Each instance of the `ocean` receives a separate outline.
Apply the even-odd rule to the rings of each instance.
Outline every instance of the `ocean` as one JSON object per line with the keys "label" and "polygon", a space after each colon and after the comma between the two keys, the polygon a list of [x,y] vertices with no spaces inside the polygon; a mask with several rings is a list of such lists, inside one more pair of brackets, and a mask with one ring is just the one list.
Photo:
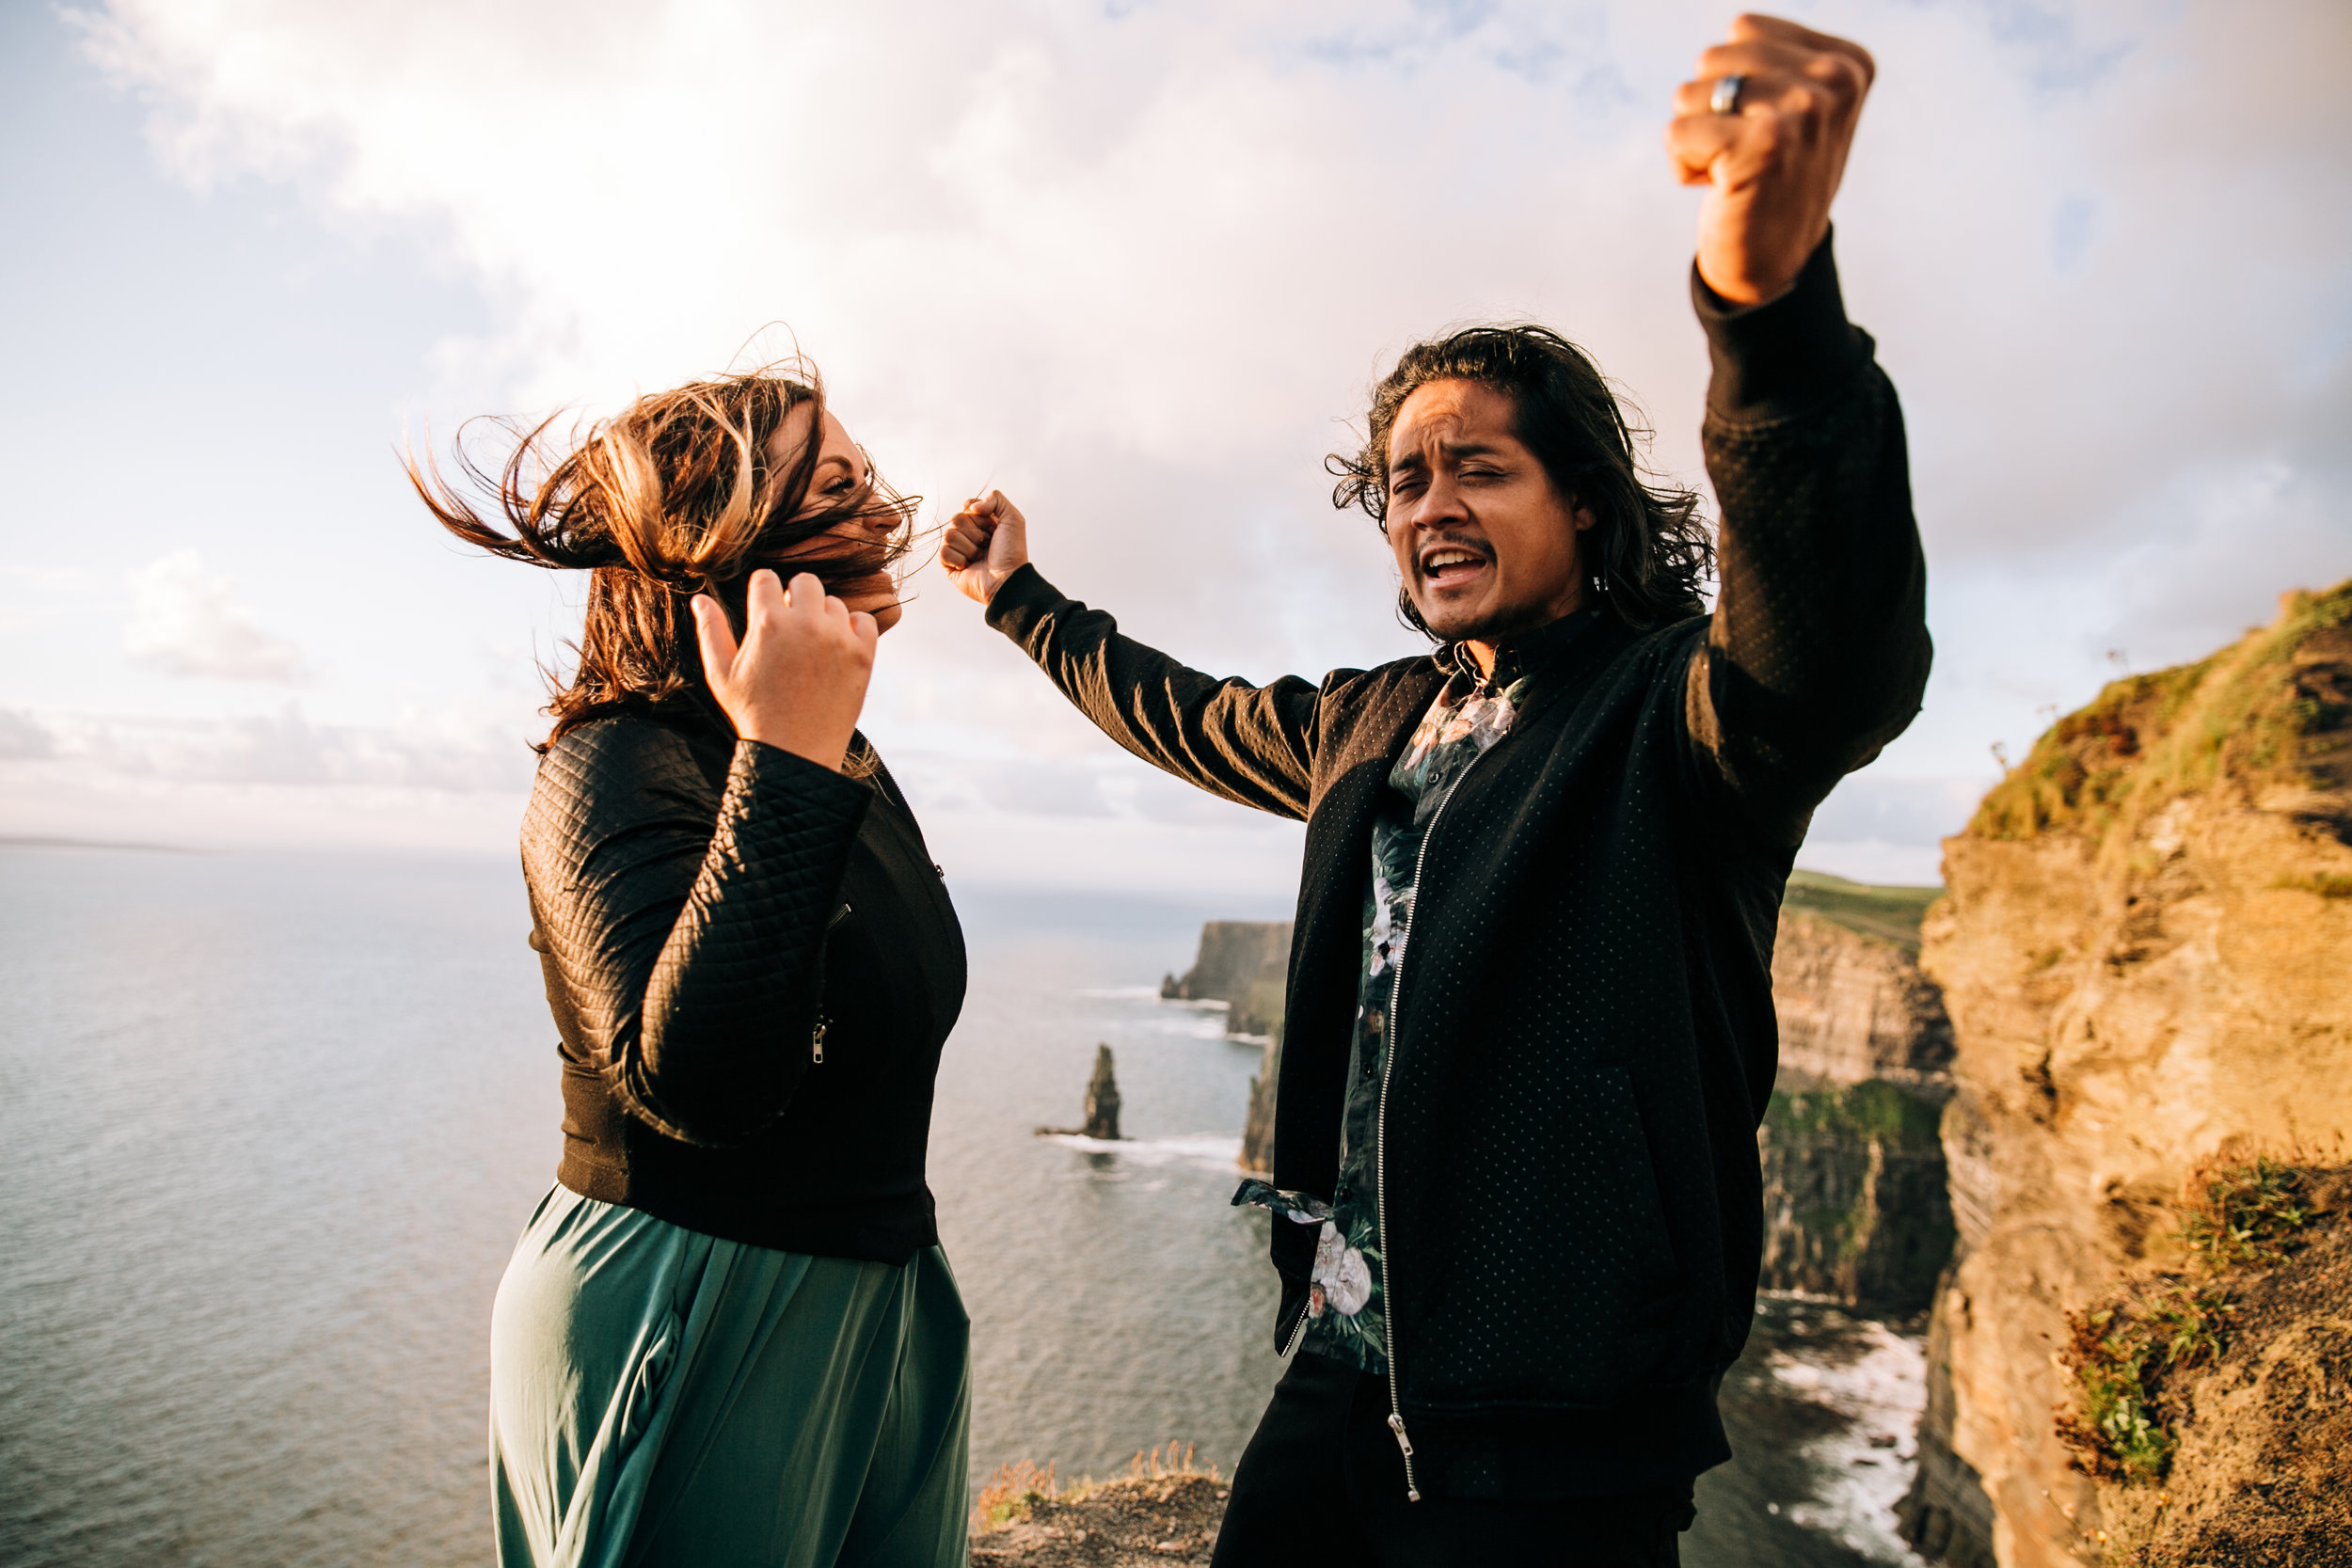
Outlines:
{"label": "ocean", "polygon": [[[0,847],[0,1565],[87,1568],[409,1568],[488,1559],[485,1433],[488,1305],[515,1237],[549,1182],[560,1142],[556,1060],[516,867],[510,860],[244,855]],[[944,1241],[975,1323],[975,1477],[1017,1459],[1054,1463],[1062,1478],[1123,1473],[1134,1453],[1175,1439],[1230,1471],[1277,1376],[1263,1214],[1228,1206],[1255,1045],[1226,1039],[1215,1010],[1157,1000],[1159,975],[1188,965],[1201,921],[1281,911],[957,886],[973,962],[970,996],[943,1066],[930,1150]],[[1853,1318],[1822,1305],[1772,1298],[1724,1394],[1737,1460],[1704,1479],[1682,1560],[1695,1568],[1805,1568],[1914,1561],[1892,1534],[1925,1383],[1917,1327]],[[1098,1041],[1115,1050],[1128,1143],[1114,1148],[1036,1135],[1039,1125],[1074,1125]]]}

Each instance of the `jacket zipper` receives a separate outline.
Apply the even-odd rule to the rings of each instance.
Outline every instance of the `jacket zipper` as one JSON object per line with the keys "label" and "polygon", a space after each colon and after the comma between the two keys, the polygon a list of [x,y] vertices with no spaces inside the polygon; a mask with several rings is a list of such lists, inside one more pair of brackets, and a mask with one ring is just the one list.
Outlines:
{"label": "jacket zipper", "polygon": [[1311,1316],[1303,1303],[1299,1317],[1288,1342],[1280,1354],[1284,1359],[1289,1358],[1296,1350],[1306,1331]]}
{"label": "jacket zipper", "polygon": [[[1408,950],[1425,861],[1437,828],[1452,800],[1478,764],[1506,738],[1505,735],[1464,767],[1432,816],[1416,855],[1413,883],[1404,929],[1400,933],[1392,960],[1391,1000],[1387,1020],[1380,1088],[1375,1117],[1375,1217],[1383,1251],[1382,1271],[1384,1296],[1394,1302],[1394,1242],[1385,1208],[1385,1171],[1388,1149],[1385,1117],[1391,1077],[1397,1048],[1403,962]],[[1388,1423],[1399,1445],[1404,1464],[1408,1501],[1416,1503],[1422,1499],[1416,1483],[1413,1464],[1414,1450],[1401,1413],[1401,1367],[1396,1317],[1391,1310],[1386,1314],[1385,1332],[1391,1402]]]}
{"label": "jacket zipper", "polygon": [[[811,1060],[813,1065],[822,1065],[825,1060],[823,1043],[830,1022],[829,1016],[820,1011],[811,1037]],[[845,901],[830,918],[826,927],[827,935],[852,912],[851,905]]]}

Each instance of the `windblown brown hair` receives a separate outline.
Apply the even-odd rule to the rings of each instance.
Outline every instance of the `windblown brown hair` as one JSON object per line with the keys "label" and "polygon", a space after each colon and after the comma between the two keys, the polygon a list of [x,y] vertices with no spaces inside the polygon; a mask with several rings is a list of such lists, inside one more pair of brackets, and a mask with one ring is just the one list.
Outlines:
{"label": "windblown brown hair", "polygon": [[[719,600],[740,633],[749,575],[762,568],[815,573],[832,593],[893,567],[909,550],[916,499],[898,495],[868,468],[867,482],[834,499],[811,500],[822,439],[824,402],[821,380],[806,361],[797,360],[644,396],[612,418],[558,435],[556,416],[531,426],[502,417],[469,420],[451,450],[465,483],[446,483],[431,458],[404,453],[406,475],[429,512],[456,537],[491,553],[551,569],[583,569],[591,573],[585,617],[569,682],[550,671],[552,731],[539,750],[595,718],[681,701],[709,701],[689,600],[706,591]],[[882,516],[896,519],[884,542],[796,553],[845,522]],[[770,440],[792,411],[810,407],[809,436],[787,465],[770,462]],[[502,435],[510,447],[494,473],[476,459],[468,434],[485,423]]]}

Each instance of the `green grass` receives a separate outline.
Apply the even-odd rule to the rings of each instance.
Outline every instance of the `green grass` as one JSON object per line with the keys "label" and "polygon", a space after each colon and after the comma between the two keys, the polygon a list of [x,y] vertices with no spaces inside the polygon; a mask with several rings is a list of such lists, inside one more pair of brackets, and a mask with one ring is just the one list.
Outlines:
{"label": "green grass", "polygon": [[2072,1340],[2060,1356],[2074,1373],[2082,1397],[2082,1415],[2059,1414],[2057,1433],[2075,1453],[2078,1465],[2091,1474],[2133,1483],[2151,1483],[2164,1479],[2177,1446],[2178,1400],[2173,1376],[2216,1359],[2223,1349],[2226,1320],[2233,1309],[2226,1291],[2216,1286],[2173,1283],[2144,1295],[2128,1293],[2081,1312],[2067,1313]]}
{"label": "green grass", "polygon": [[1799,870],[1791,872],[1784,897],[1784,907],[1814,914],[1849,930],[1896,945],[1915,956],[1918,951],[1920,927],[1927,910],[1943,893],[1942,887],[1885,886],[1864,884],[1821,873]]}
{"label": "green grass", "polygon": [[2309,1178],[2303,1170],[2262,1154],[2249,1163],[2207,1167],[2191,1180],[2196,1196],[2182,1232],[2191,1253],[2208,1272],[2217,1274],[2239,1265],[2269,1263],[2280,1258],[2310,1221]]}
{"label": "green grass", "polygon": [[2066,1314],[2072,1339],[2060,1355],[2077,1384],[2082,1412],[2058,1415],[2057,1434],[2074,1451],[2076,1464],[2090,1474],[2135,1484],[2162,1481],[2178,1444],[2174,1426],[2181,1412],[2174,1374],[2213,1361],[2224,1347],[2232,1302],[2225,1276],[2240,1268],[2278,1261],[2310,1221],[2311,1172],[2265,1154],[2249,1162],[2209,1164],[2189,1180],[2183,1231],[2198,1278],[2122,1290],[2084,1310]]}
{"label": "green grass", "polygon": [[2352,580],[2321,593],[2290,595],[2278,621],[2201,661],[2112,682],[2087,706],[2059,720],[1983,800],[1967,831],[1995,840],[2025,840],[2048,832],[2083,832],[2098,836],[2142,820],[2174,798],[2211,787],[2227,777],[2244,782],[2307,778],[2321,738],[2341,732],[2352,716],[2343,705],[2300,693],[2295,676],[2295,657],[2307,642],[2352,624]]}
{"label": "green grass", "polygon": [[1913,1095],[1895,1085],[1874,1079],[1846,1087],[1804,1091],[1774,1090],[1768,1106],[1765,1123],[1776,1138],[1837,1136],[1860,1142],[1874,1140],[1903,1148],[1923,1148],[1938,1146],[1941,1107]]}

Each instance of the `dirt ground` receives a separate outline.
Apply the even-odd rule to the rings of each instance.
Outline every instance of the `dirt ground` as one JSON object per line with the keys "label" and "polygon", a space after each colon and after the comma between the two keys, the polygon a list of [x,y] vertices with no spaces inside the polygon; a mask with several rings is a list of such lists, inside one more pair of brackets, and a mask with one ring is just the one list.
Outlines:
{"label": "dirt ground", "polygon": [[2233,1302],[2225,1351],[2188,1391],[2189,1416],[2180,1428],[2181,1446],[2164,1483],[2149,1486],[2101,1485],[2099,1513],[2110,1540],[2106,1560],[2137,1568],[2319,1568],[2352,1564],[2352,1174],[2338,1169],[2320,1183],[2316,1213],[2302,1244],[2277,1265],[2232,1277]]}
{"label": "dirt ground", "polygon": [[975,1529],[969,1561],[977,1568],[1135,1568],[1147,1564],[1208,1563],[1230,1489],[1225,1481],[1199,1473],[1160,1478],[1133,1477],[1109,1482],[1074,1497],[1041,1498],[1029,1504],[1026,1518],[992,1529]]}

